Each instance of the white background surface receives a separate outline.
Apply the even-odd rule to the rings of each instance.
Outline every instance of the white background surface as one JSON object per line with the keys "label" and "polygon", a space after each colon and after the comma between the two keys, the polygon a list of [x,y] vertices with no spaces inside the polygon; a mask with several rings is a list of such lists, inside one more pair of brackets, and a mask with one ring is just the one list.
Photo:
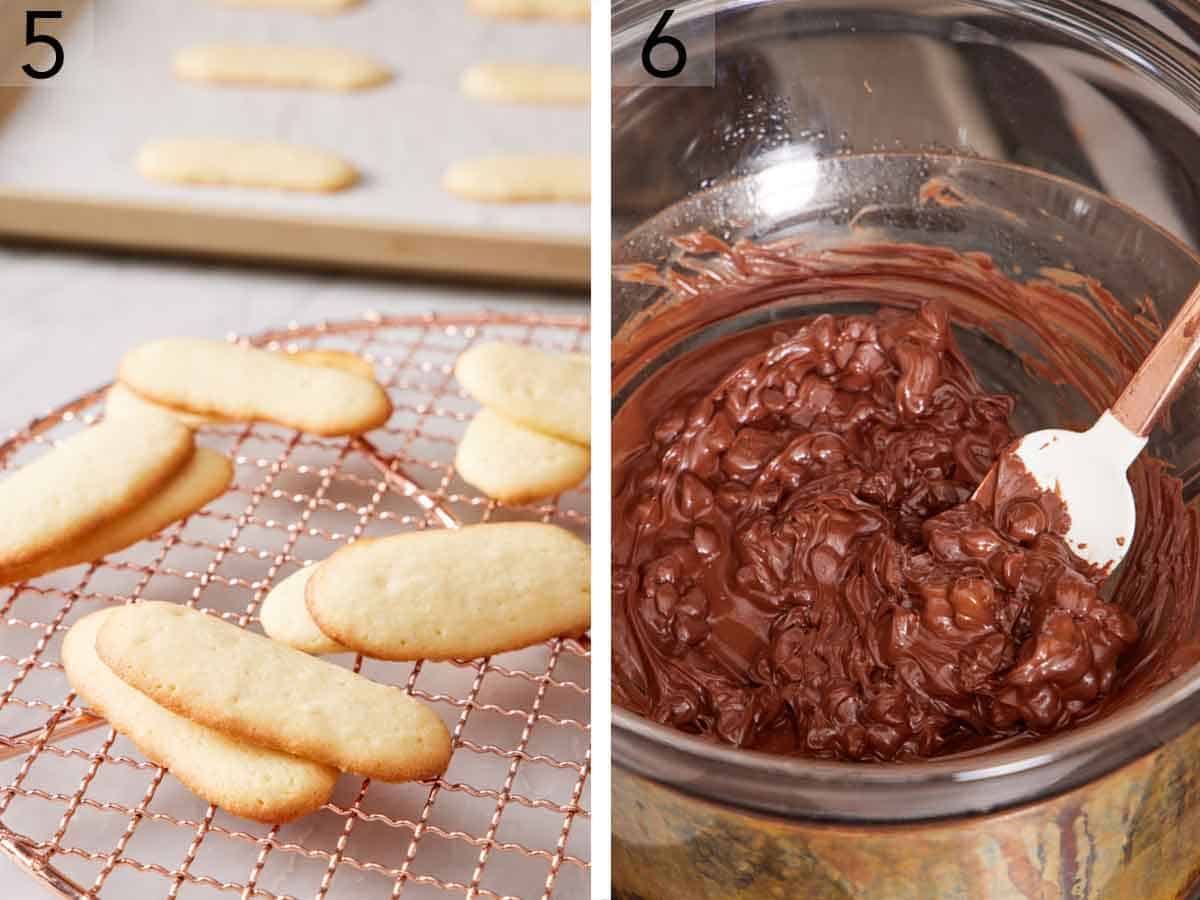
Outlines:
{"label": "white background surface", "polygon": [[509,311],[539,309],[586,316],[587,300],[575,294],[558,294],[516,289],[500,292],[477,286],[442,285],[242,268],[23,249],[0,249],[0,433],[5,434],[58,404],[111,380],[122,352],[141,341],[169,334],[223,337],[232,332],[243,334],[284,326],[291,320],[309,323],[324,319],[359,318],[368,308],[382,312],[477,311],[481,306]]}

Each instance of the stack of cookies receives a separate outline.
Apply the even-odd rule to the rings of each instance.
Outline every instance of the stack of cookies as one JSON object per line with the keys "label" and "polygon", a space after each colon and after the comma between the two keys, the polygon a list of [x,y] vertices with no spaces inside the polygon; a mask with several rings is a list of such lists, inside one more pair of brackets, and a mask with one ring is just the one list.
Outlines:
{"label": "stack of cookies", "polygon": [[126,354],[119,365],[118,381],[108,397],[108,415],[117,418],[129,410],[148,405],[167,411],[193,427],[216,422],[265,421],[324,436],[358,435],[385,424],[393,409],[384,389],[376,382],[370,364],[357,355],[341,351],[311,351],[279,353],[221,341],[191,338],[168,338],[147,343]]}
{"label": "stack of cookies", "polygon": [[471,422],[459,444],[455,462],[460,477],[489,496],[508,503],[526,503],[552,496],[581,483],[590,470],[590,361],[586,355],[551,353],[520,344],[494,342],[479,344],[460,355],[454,371],[464,390],[484,407]]}
{"label": "stack of cookies", "polygon": [[322,435],[357,435],[384,424],[392,413],[391,403],[366,360],[344,351],[311,351],[283,354],[219,341],[177,338],[155,341],[132,350],[121,362],[118,382],[108,391],[106,417],[0,482],[0,584],[27,580],[64,567],[95,561],[130,546],[191,515],[227,490],[233,478],[233,463],[222,454],[195,445],[193,430],[211,423],[267,421]]}
{"label": "stack of cookies", "polygon": [[197,510],[225,491],[233,475],[231,462],[221,454],[195,447],[192,431],[171,416],[149,407],[130,411],[123,420],[108,419],[77,434],[0,483],[0,584],[26,580],[61,568],[97,559],[129,546]]}
{"label": "stack of cookies", "polygon": [[452,754],[449,733],[437,714],[398,688],[386,686],[201,612],[170,603],[148,602],[96,612],[75,623],[64,640],[62,661],[72,687],[117,730],[127,736],[149,759],[166,768],[200,797],[238,816],[276,824],[306,815],[329,801],[339,771],[394,782],[433,777],[444,771]]}

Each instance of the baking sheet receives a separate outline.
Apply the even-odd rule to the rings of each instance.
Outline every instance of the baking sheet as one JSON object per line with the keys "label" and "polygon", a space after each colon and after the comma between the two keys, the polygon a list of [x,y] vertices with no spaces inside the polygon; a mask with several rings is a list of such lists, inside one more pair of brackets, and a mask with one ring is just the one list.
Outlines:
{"label": "baking sheet", "polygon": [[[340,16],[311,16],[287,11],[226,8],[204,0],[153,3],[148,0],[123,0],[119,3],[97,3],[88,77],[27,88],[0,88],[10,109],[0,125],[0,193],[88,201],[90,208],[150,206],[204,214],[232,214],[245,219],[298,218],[318,228],[350,224],[448,238],[456,234],[500,237],[531,236],[549,246],[586,243],[589,211],[585,205],[495,205],[459,200],[441,189],[441,176],[452,161],[488,155],[588,153],[587,109],[487,104],[462,96],[457,86],[462,71],[472,63],[506,61],[587,64],[589,31],[585,25],[536,22],[503,22],[470,15],[459,0],[371,0]],[[158,185],[143,180],[132,166],[138,147],[147,140],[178,137],[213,137],[282,141],[323,148],[351,160],[363,173],[363,182],[340,195],[308,195],[256,190]],[[360,50],[388,63],[397,73],[393,82],[373,90],[348,94],[196,84],[176,79],[170,70],[172,53],[186,46],[229,42],[332,46]],[[55,215],[70,216],[70,208],[57,208]],[[161,231],[161,223],[149,222],[149,231]]]}

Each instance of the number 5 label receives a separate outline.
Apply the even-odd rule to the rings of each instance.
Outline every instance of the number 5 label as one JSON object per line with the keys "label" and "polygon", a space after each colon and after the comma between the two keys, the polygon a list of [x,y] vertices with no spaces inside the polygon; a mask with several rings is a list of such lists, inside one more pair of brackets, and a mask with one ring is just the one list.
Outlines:
{"label": "number 5 label", "polygon": [[654,85],[659,86],[710,86],[714,85],[715,32],[714,13],[696,10],[707,4],[664,3],[632,22],[627,19],[619,24],[615,23],[613,84],[620,86]]}
{"label": "number 5 label", "polygon": [[62,20],[64,10],[26,10],[26,22],[25,39],[26,45],[44,44],[50,48],[54,58],[47,68],[40,69],[29,63],[23,64],[22,69],[29,77],[39,80],[51,79],[62,70],[64,63],[64,49],[62,43],[56,38],[47,34],[38,34],[37,29],[39,19],[47,19]]}
{"label": "number 5 label", "polygon": [[33,86],[64,83],[84,74],[90,61],[93,41],[93,0],[39,0],[20,2],[5,0],[0,5],[0,67],[0,84]]}

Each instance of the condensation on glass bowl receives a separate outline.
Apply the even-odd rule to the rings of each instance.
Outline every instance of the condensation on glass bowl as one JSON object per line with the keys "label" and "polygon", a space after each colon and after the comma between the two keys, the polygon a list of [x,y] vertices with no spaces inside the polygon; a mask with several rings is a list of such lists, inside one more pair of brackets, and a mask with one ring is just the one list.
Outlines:
{"label": "condensation on glass bowl", "polygon": [[[1200,258],[1167,232],[1134,211],[1069,181],[1008,163],[926,154],[870,154],[783,164],[697,194],[645,222],[616,246],[613,315],[615,412],[646,377],[671,360],[726,334],[812,314],[804,302],[781,295],[766,305],[732,310],[725,306],[708,321],[702,297],[674,299],[663,288],[622,280],[628,266],[647,265],[664,272],[678,262],[680,251],[673,238],[704,230],[728,242],[800,239],[813,248],[907,241],[987,254],[1015,280],[1079,272],[1096,278],[1128,309],[1150,296],[1165,322],[1200,279]],[[867,765],[782,757],[725,747],[669,729],[620,709],[614,709],[614,760],[639,774],[723,802],[805,818],[857,821],[907,821],[982,812],[1037,799],[1087,782],[1155,748],[1200,720],[1200,672],[1192,672],[1104,719],[1029,745],[997,749],[959,758],[889,765]],[[1086,422],[1095,412],[1082,396],[1041,383],[1013,352],[1034,353],[1035,347],[1008,347],[982,334],[960,328],[962,348],[988,388],[1020,396],[1019,430]],[[1175,465],[1190,499],[1200,490],[1200,419],[1177,417],[1171,434],[1156,433],[1150,450]],[[673,301],[696,304],[688,319],[698,326],[684,335],[657,340],[632,368],[623,364],[625,348],[638,346],[638,327]],[[1177,402],[1200,405],[1200,389],[1193,383]]]}
{"label": "condensation on glass bowl", "polygon": [[[877,152],[949,152],[1011,162],[1059,175],[1129,205],[1194,246],[1200,246],[1200,83],[1200,23],[1191,7],[1175,0],[1132,0],[1103,4],[1071,0],[696,0],[677,4],[667,31],[687,38],[690,64],[709,68],[713,87],[681,87],[663,83],[622,86],[622,72],[639,67],[642,45],[663,4],[645,0],[615,0],[613,11],[613,236],[618,239],[640,223],[687,196],[732,178],[761,172],[781,162]],[[690,27],[698,19],[716,19],[714,28]]]}

